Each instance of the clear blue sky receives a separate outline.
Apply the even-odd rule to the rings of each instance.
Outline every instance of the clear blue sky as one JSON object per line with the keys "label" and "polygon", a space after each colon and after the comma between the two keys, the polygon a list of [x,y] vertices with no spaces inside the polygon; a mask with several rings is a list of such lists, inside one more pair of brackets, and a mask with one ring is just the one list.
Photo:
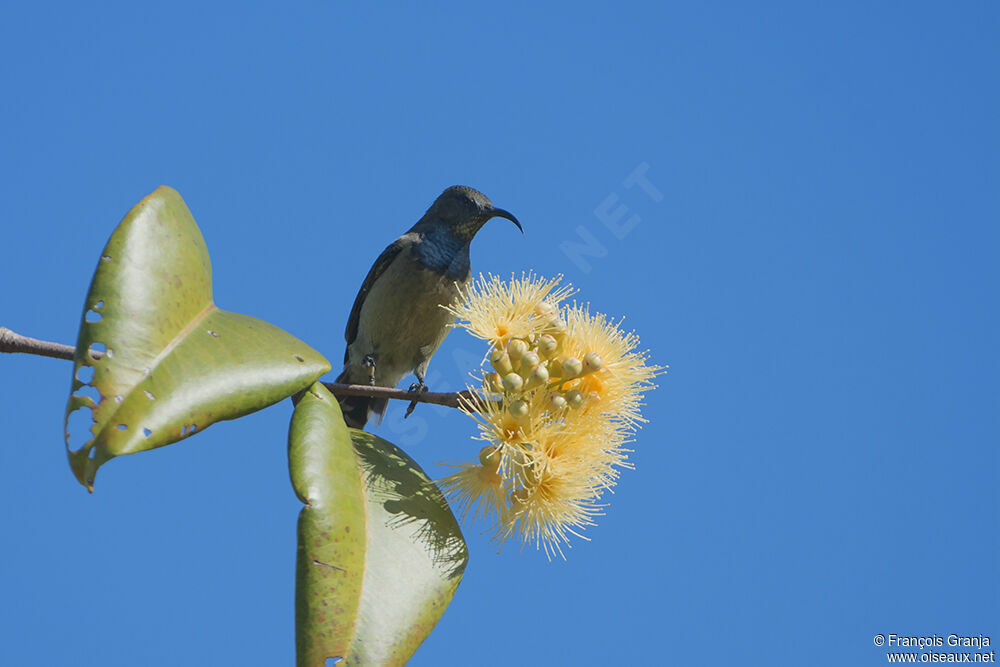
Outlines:
{"label": "clear blue sky", "polygon": [[[350,306],[370,263],[447,185],[472,184],[521,218],[525,237],[502,221],[487,226],[473,245],[474,270],[564,274],[599,311],[622,317],[669,372],[650,395],[633,460],[599,524],[559,563],[515,546],[498,555],[476,525],[465,525],[472,558],[454,602],[411,664],[877,665],[886,662],[874,634],[987,634],[1000,644],[997,343],[999,9],[992,2],[783,4],[608,7],[576,2],[571,11],[515,2],[493,11],[466,4],[375,7],[309,1],[268,6],[250,3],[12,4],[0,19],[0,325],[37,337],[73,343],[89,279],[108,235],[130,206],[161,183],[178,188],[199,222],[212,255],[218,305],[267,319],[306,340],[337,365]],[[287,478],[287,402],[164,449],[114,461],[104,469],[92,497],[73,480],[60,436],[71,364],[37,357],[0,357],[0,558],[0,663],[8,665],[291,665],[296,501]],[[404,424],[398,407],[377,433],[401,446],[436,476],[436,462],[475,454],[473,422],[455,412],[423,406]],[[461,361],[481,350],[465,333],[454,333],[431,365],[433,390],[458,389],[465,380]],[[621,205],[640,220],[618,236],[594,213]],[[625,179],[641,166],[660,199]],[[592,244],[589,256],[561,249],[584,238]]]}

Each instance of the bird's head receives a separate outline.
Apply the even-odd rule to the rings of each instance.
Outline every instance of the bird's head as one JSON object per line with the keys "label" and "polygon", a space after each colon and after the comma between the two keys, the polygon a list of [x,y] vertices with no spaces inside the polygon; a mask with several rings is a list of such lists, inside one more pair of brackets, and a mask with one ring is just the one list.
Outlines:
{"label": "bird's head", "polygon": [[423,219],[447,227],[456,235],[470,241],[486,222],[495,217],[505,218],[513,222],[523,234],[523,229],[517,219],[506,210],[494,207],[488,198],[480,192],[468,186],[453,186],[446,189],[435,201],[428,210]]}

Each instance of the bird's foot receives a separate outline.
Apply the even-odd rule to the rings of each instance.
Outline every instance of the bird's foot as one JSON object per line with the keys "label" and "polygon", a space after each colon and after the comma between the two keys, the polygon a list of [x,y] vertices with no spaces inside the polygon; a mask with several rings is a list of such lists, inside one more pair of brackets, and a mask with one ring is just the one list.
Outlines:
{"label": "bird's foot", "polygon": [[[428,392],[428,388],[422,379],[418,378],[419,382],[410,385],[408,392],[419,395]],[[414,410],[417,405],[418,401],[414,400],[409,405],[404,415],[404,419],[408,417]]]}
{"label": "bird's foot", "polygon": [[368,354],[363,358],[362,365],[368,369],[369,375],[369,383],[372,387],[376,385],[375,379],[376,363],[374,355]]}

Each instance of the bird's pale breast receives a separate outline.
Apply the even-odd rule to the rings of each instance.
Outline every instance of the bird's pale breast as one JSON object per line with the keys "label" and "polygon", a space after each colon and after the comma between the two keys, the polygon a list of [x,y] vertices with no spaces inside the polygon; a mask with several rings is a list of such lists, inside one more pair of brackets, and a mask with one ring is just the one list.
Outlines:
{"label": "bird's pale breast", "polygon": [[446,336],[455,317],[440,306],[452,302],[458,293],[454,280],[426,268],[415,259],[412,249],[408,248],[401,253],[375,282],[360,312],[357,338],[350,346],[350,365],[359,369],[366,354],[374,354],[376,361],[376,384],[383,386],[396,386],[402,378],[429,360]]}

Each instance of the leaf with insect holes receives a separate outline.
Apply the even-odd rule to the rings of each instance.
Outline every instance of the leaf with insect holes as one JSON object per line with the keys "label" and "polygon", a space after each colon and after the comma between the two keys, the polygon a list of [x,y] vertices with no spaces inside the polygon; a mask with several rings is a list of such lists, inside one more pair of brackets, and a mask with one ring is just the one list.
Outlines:
{"label": "leaf with insect holes", "polygon": [[369,433],[346,427],[336,398],[318,382],[299,399],[289,430],[289,461],[292,485],[305,506],[299,517],[296,586],[296,624],[297,664],[301,667],[322,667],[328,658],[343,657],[339,665],[404,665],[431,631],[456,592],[469,556],[461,530],[440,490],[411,458],[392,444]]}
{"label": "leaf with insect holes", "polygon": [[[328,361],[305,343],[265,321],[218,309],[213,302],[210,260],[204,239],[179,193],[163,185],[138,203],[123,219],[104,248],[88,292],[77,343],[71,395],[66,409],[67,445],[71,468],[80,482],[92,490],[96,470],[110,458],[171,444],[219,421],[239,417],[272,404],[304,389],[331,367]],[[71,414],[86,407],[92,410],[91,438],[78,448],[70,447],[69,419]]]}

